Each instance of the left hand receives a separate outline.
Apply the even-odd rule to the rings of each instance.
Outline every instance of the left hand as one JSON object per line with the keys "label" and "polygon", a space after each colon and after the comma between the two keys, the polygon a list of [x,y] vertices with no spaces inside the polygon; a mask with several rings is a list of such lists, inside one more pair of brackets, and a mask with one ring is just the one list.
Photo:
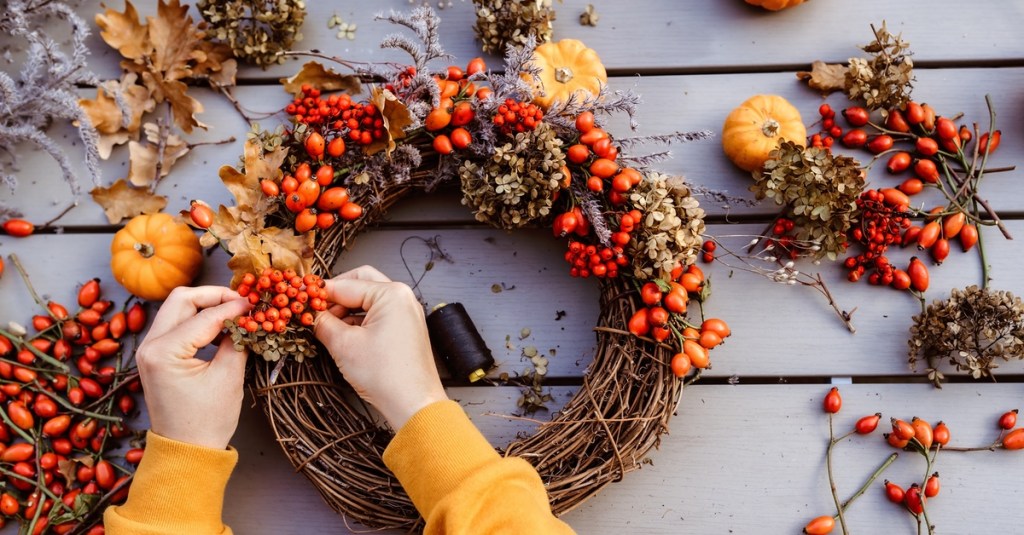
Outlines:
{"label": "left hand", "polygon": [[166,438],[212,448],[225,449],[237,428],[243,397],[242,386],[247,353],[235,350],[230,338],[224,337],[213,359],[208,362],[194,357],[198,350],[210,344],[222,330],[224,321],[235,318],[249,310],[250,303],[228,288],[211,286],[192,288],[182,287],[174,290],[161,307],[136,354],[139,372],[150,417],[152,431]]}

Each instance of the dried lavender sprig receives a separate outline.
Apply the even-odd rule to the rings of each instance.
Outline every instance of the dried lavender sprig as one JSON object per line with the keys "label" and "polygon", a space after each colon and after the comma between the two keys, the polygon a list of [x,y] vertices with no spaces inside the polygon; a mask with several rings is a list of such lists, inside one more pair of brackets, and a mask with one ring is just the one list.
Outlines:
{"label": "dried lavender sprig", "polygon": [[631,148],[637,145],[650,143],[655,144],[669,145],[673,143],[682,143],[703,140],[714,137],[714,133],[708,130],[701,130],[699,131],[679,131],[668,134],[651,135],[643,136],[635,136],[623,138],[616,138],[615,142],[621,148]]}

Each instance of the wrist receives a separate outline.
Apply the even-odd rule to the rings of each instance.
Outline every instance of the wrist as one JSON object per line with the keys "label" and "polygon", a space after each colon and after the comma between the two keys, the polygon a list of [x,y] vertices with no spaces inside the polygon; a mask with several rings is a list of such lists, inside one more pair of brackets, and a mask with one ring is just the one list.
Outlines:
{"label": "wrist", "polygon": [[437,389],[395,405],[386,409],[382,408],[381,412],[390,425],[396,432],[402,429],[409,420],[417,413],[421,410],[434,403],[441,401],[445,401],[449,399],[440,385]]}

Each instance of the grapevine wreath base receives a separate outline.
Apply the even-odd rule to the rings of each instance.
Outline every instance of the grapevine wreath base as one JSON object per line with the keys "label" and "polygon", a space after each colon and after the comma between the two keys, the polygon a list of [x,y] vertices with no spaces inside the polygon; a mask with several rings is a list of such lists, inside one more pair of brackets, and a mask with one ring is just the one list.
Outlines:
{"label": "grapevine wreath base", "polygon": [[[627,473],[638,468],[651,448],[657,446],[677,405],[684,383],[674,376],[669,365],[673,348],[631,335],[626,324],[637,308],[644,306],[622,278],[602,280],[596,354],[578,391],[550,422],[541,424],[534,435],[497,449],[501,455],[522,457],[537,469],[546,486],[555,515],[566,513]],[[297,365],[255,359],[254,388],[278,441],[293,466],[312,481],[327,503],[335,510],[369,527],[414,529],[422,520],[408,497],[381,457],[393,433],[355,396],[330,358],[316,357]],[[357,200],[368,209],[362,218],[352,224],[335,226],[318,241],[313,272],[326,278],[339,255],[363,229],[379,220],[390,206],[408,194],[421,189],[407,184],[377,193],[374,199]]]}

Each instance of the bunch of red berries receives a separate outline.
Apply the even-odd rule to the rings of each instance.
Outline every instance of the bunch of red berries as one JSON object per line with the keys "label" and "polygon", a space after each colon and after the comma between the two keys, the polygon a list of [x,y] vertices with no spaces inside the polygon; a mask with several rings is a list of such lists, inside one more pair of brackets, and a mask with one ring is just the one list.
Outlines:
{"label": "bunch of red berries", "polygon": [[246,273],[237,289],[239,295],[248,299],[254,307],[249,313],[236,319],[238,326],[251,333],[256,333],[261,330],[267,333],[283,333],[288,330],[289,325],[297,324],[308,327],[313,324],[316,313],[327,309],[329,303],[324,280],[315,274],[298,275],[293,269],[280,270],[266,267],[258,277],[252,273]]}
{"label": "bunch of red berries", "polygon": [[303,96],[297,98],[285,108],[286,113],[293,115],[294,122],[314,126],[327,126],[340,133],[347,132],[346,136],[352,142],[367,146],[384,137],[385,133],[382,116],[376,106],[370,103],[353,102],[348,93],[334,94],[325,99],[321,98],[320,90],[305,84],[302,88]]}
{"label": "bunch of red berries", "polygon": [[532,103],[519,102],[510,98],[500,105],[492,119],[493,123],[498,127],[501,133],[506,135],[535,130],[542,120],[544,114],[542,109]]}
{"label": "bunch of red berries", "polygon": [[619,266],[626,266],[629,262],[621,246],[616,245],[611,247],[588,245],[575,241],[569,241],[568,250],[565,254],[565,260],[571,265],[570,272],[571,277],[581,277],[586,278],[592,275],[599,278],[614,278],[618,276]]}
{"label": "bunch of red berries", "polygon": [[902,243],[902,230],[912,225],[907,212],[909,202],[904,194],[894,189],[885,190],[868,190],[863,192],[856,202],[858,217],[848,234],[851,240],[864,246],[866,251],[846,259],[843,265],[849,270],[848,279],[852,282],[859,280],[867,270],[873,268],[880,273],[879,277],[885,277],[884,268],[889,262],[880,262],[890,245]]}

